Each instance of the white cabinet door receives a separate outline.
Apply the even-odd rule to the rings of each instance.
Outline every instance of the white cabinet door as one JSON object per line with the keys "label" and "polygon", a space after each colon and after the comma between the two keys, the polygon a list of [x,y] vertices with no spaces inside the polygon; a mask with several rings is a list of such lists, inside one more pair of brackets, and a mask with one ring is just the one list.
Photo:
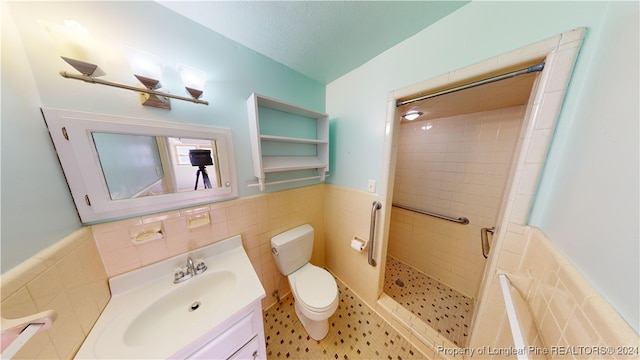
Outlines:
{"label": "white cabinet door", "polygon": [[230,357],[229,360],[255,360],[265,358],[264,356],[260,356],[259,352],[260,350],[258,339],[259,338],[255,337],[248,343],[237,352]]}
{"label": "white cabinet door", "polygon": [[256,338],[256,334],[253,330],[252,321],[253,311],[202,347],[190,355],[188,359],[226,359],[235,353],[251,340]]}

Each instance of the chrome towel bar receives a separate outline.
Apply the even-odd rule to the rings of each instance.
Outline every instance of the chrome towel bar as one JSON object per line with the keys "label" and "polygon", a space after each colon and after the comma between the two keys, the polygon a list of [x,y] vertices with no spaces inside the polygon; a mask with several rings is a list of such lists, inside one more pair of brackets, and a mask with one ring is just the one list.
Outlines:
{"label": "chrome towel bar", "polygon": [[395,207],[426,215],[434,217],[453,222],[459,223],[463,225],[465,225],[469,224],[469,219],[465,217],[455,218],[426,211],[413,208],[397,204],[392,204],[393,207]]}
{"label": "chrome towel bar", "polygon": [[[516,349],[529,349],[525,336],[526,332],[524,330],[520,320],[521,315],[514,299],[514,296],[521,296],[518,292],[512,285],[507,275],[499,272],[498,277],[503,295],[505,306],[514,344]],[[521,352],[519,350],[516,355],[518,360],[529,360],[530,358],[526,351]],[[511,292],[513,288],[515,291]]]}
{"label": "chrome towel bar", "polygon": [[55,310],[47,310],[36,314],[20,318],[12,319],[0,318],[2,341],[0,351],[2,359],[12,359],[31,338],[40,332],[50,329],[54,321],[57,319],[58,315]]}
{"label": "chrome towel bar", "polygon": [[376,262],[373,258],[373,254],[375,242],[376,217],[377,210],[382,209],[382,202],[375,200],[372,205],[371,215],[370,230],[369,242],[368,253],[368,263],[372,266],[376,267]]}
{"label": "chrome towel bar", "polygon": [[283,180],[268,182],[264,182],[264,181],[256,183],[252,183],[247,185],[249,187],[261,187],[261,190],[263,190],[265,185],[266,186],[280,184],[288,183],[293,182],[309,180],[318,179],[321,181],[324,181],[324,178],[322,176],[318,175],[319,176],[315,176],[299,178]]}

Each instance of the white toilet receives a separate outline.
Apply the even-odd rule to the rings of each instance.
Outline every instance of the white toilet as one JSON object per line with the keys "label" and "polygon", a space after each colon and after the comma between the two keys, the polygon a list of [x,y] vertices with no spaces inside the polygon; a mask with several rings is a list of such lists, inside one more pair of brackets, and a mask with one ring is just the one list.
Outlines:
{"label": "white toilet", "polygon": [[313,249],[314,229],[310,225],[305,224],[280,234],[271,239],[272,251],[278,271],[287,276],[294,299],[296,314],[309,335],[316,340],[322,340],[328,333],[328,318],[336,311],[339,301],[337,284],[333,276],[326,270],[309,263]]}

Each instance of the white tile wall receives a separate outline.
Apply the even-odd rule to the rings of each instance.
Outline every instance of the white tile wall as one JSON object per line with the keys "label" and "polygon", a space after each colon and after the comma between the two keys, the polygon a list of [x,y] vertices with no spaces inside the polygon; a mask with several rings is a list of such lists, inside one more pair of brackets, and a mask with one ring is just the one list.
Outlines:
{"label": "white tile wall", "polygon": [[408,211],[394,208],[392,212],[388,249],[389,253],[470,297],[477,297],[485,262],[481,254],[479,228],[495,226],[499,208],[525,113],[524,105],[509,108],[425,121],[413,122],[400,125],[398,144],[393,202],[407,206],[457,218],[465,216],[470,220],[470,225],[461,225]]}

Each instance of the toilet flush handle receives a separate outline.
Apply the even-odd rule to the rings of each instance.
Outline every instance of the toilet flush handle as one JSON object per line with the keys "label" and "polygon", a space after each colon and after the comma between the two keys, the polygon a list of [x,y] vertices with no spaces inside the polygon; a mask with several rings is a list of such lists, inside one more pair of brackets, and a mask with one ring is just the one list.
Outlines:
{"label": "toilet flush handle", "polygon": [[272,249],[272,253],[277,256],[278,254],[278,252],[276,248],[274,246]]}

